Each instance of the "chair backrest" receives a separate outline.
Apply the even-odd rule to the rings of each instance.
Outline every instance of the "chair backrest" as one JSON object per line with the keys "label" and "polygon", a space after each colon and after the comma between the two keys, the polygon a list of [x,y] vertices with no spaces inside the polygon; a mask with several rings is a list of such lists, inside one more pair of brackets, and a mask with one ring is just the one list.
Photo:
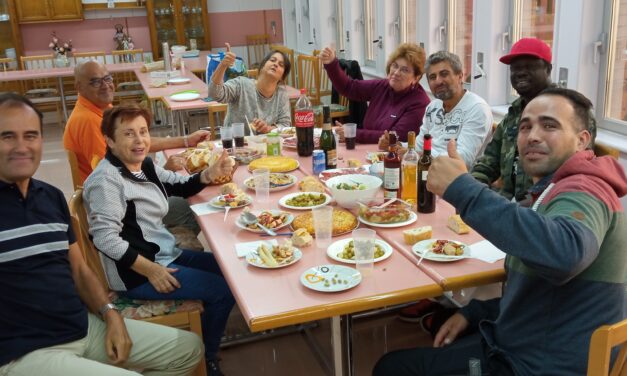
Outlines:
{"label": "chair backrest", "polygon": [[[0,81],[0,93],[5,93],[9,92],[22,93],[22,88],[20,81]],[[12,58],[0,58],[0,72],[12,71],[16,70],[16,59]]]}
{"label": "chair backrest", "polygon": [[13,58],[0,58],[0,71],[6,72],[7,71],[11,71],[15,70],[15,65],[16,60]]}
{"label": "chair backrest", "polygon": [[102,64],[106,64],[105,51],[95,51],[91,52],[76,52],[72,54],[75,66],[79,63],[91,60],[95,60]]}
{"label": "chair backrest", "polygon": [[48,55],[24,56],[20,56],[20,67],[22,70],[43,69],[50,68],[54,67],[54,57],[53,53]]}
{"label": "chair backrest", "polygon": [[290,86],[295,86],[296,84],[297,65],[294,59],[294,50],[282,45],[270,45],[270,50],[272,51],[276,50],[282,52],[289,58],[291,65],[291,69],[290,73],[287,78],[285,83]]}
{"label": "chair backrest", "polygon": [[66,150],[67,157],[69,162],[74,190],[76,190],[82,187],[81,177],[80,176],[78,164],[77,157],[74,151],[70,150]]}
{"label": "chair backrest", "polygon": [[620,151],[619,150],[603,144],[599,144],[598,142],[595,142],[594,149],[595,155],[600,156],[608,155],[613,157],[613,158],[618,160],[620,155]]}
{"label": "chair backrest", "polygon": [[[217,103],[219,104],[209,104],[208,109],[209,124],[211,135],[211,139],[214,140],[216,139],[216,130],[218,126],[223,124],[228,108],[228,104]],[[216,117],[218,118],[216,122]]]}
{"label": "chair backrest", "polygon": [[114,64],[125,63],[144,62],[143,49],[135,49],[131,50],[115,50],[110,52],[112,56]]}
{"label": "chair backrest", "polygon": [[[588,376],[607,376],[609,371],[609,376],[623,376],[627,375],[627,319],[613,325],[603,325],[594,331],[591,338],[588,360]],[[610,372],[610,357],[612,348],[620,345],[619,353],[615,360],[613,367]]]}
{"label": "chair backrest", "polygon": [[90,269],[95,273],[105,290],[108,292],[109,288],[99,256],[98,252],[89,237],[89,226],[88,222],[82,194],[84,193],[81,187],[75,191],[70,199],[69,204],[70,214],[72,218],[73,229],[84,258]]}
{"label": "chair backrest", "polygon": [[298,73],[298,88],[307,88],[307,94],[313,105],[318,105],[320,102],[320,62],[318,57],[309,55],[299,54],[297,58]]}
{"label": "chair backrest", "polygon": [[249,68],[257,68],[259,64],[264,57],[269,51],[269,44],[270,38],[268,34],[255,34],[253,35],[246,35],[247,48],[248,56],[248,62]]}

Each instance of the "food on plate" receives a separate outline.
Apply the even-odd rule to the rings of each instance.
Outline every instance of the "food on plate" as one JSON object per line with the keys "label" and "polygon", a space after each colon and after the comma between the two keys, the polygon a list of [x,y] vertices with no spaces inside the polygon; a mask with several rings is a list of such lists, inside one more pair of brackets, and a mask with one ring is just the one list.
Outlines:
{"label": "food on plate", "polygon": [[227,183],[222,185],[220,189],[221,190],[221,194],[232,194],[236,195],[240,193],[243,193],[240,188],[236,184],[231,182],[232,183]]}
{"label": "food on plate", "polygon": [[470,227],[466,224],[464,223],[459,214],[454,214],[449,217],[448,220],[447,226],[452,230],[458,234],[465,234],[470,232]]}
{"label": "food on plate", "polygon": [[335,186],[337,189],[346,190],[364,190],[367,188],[365,184],[357,182],[343,182],[341,183],[340,183]]}
{"label": "food on plate", "polygon": [[283,128],[280,132],[280,136],[285,138],[288,137],[292,137],[296,135],[296,128],[294,127],[286,127],[288,128]]}
{"label": "food on plate", "polygon": [[221,194],[216,200],[212,202],[214,205],[221,206],[237,207],[249,204],[252,200],[249,196],[244,193],[235,183],[226,183],[220,187]]}
{"label": "food on plate", "polygon": [[234,159],[244,164],[250,163],[253,160],[261,157],[262,155],[260,151],[255,149],[249,148],[236,148],[233,155]]}
{"label": "food on plate", "polygon": [[196,149],[206,149],[213,150],[215,146],[214,141],[206,140],[208,141],[204,141],[200,142],[196,145]]}
{"label": "food on plate", "polygon": [[[297,147],[297,137],[289,136],[291,137],[284,138],[283,145],[283,147],[287,148],[296,149]],[[320,137],[318,136],[314,136],[314,148],[319,148]]]}
{"label": "food on plate", "polygon": [[[341,209],[333,209],[332,219],[333,223],[332,227],[332,235],[335,236],[346,233],[353,230],[358,225],[357,219],[353,214],[348,211]],[[292,223],[293,230],[297,230],[303,228],[307,230],[311,236],[315,235],[315,232],[313,224],[313,213],[310,211],[296,217]]]}
{"label": "food on plate", "polygon": [[[270,189],[284,186],[292,184],[295,180],[293,176],[288,174],[278,173],[271,173],[269,176]],[[256,188],[255,187],[254,179],[250,178],[245,181],[246,186],[252,189]]]}
{"label": "food on plate", "polygon": [[362,166],[354,168],[344,168],[321,171],[320,176],[320,180],[324,182],[334,177],[338,176],[356,174],[368,174],[368,169]]}
{"label": "food on plate", "polygon": [[323,184],[315,177],[311,176],[308,176],[304,178],[299,182],[299,187],[300,191],[313,192],[321,192],[321,193],[325,191],[325,188]]}
{"label": "food on plate", "polygon": [[437,240],[431,244],[430,252],[437,254],[442,254],[450,256],[461,256],[464,252],[463,245],[451,241],[445,240]]}
{"label": "food on plate", "polygon": [[424,240],[432,238],[432,226],[423,226],[406,230],[403,231],[403,235],[405,243],[409,245],[413,245],[418,242]]}
{"label": "food on plate", "polygon": [[[219,151],[213,151],[208,148],[189,148],[181,155],[186,158],[186,162],[185,166],[188,172],[191,174],[199,172],[212,165],[219,159],[221,152]],[[215,184],[225,183],[232,180],[232,176],[222,176],[217,178],[212,182]],[[228,158],[229,162],[233,168],[233,173],[237,166],[236,161],[231,157]]]}
{"label": "food on plate", "polygon": [[280,245],[275,245],[269,246],[262,243],[257,249],[257,253],[263,263],[269,267],[276,267],[283,263],[289,262],[294,256],[294,248],[292,245],[291,241],[287,240],[287,241]]}
{"label": "food on plate", "polygon": [[[344,247],[342,252],[338,253],[337,257],[349,260],[354,260],[355,258],[354,241],[351,239]],[[381,257],[386,253],[379,244],[375,243],[374,259]]]}
{"label": "food on plate", "polygon": [[360,217],[369,222],[379,224],[389,224],[407,221],[411,215],[410,209],[409,211],[406,206],[399,203],[400,204],[392,204],[384,207],[374,206],[373,204],[367,205],[361,204],[359,213]]}
{"label": "food on plate", "polygon": [[313,240],[312,236],[307,231],[307,230],[303,228],[301,228],[294,231],[291,238],[292,244],[297,247],[306,247],[312,244]]}
{"label": "food on plate", "polygon": [[291,171],[298,168],[298,162],[294,159],[289,157],[279,156],[271,156],[269,157],[263,157],[252,161],[249,165],[249,170],[252,171],[259,168],[268,168],[272,172],[278,172],[276,173]]}
{"label": "food on plate", "polygon": [[324,203],[327,198],[324,194],[320,193],[303,193],[296,196],[287,199],[285,203],[290,206],[299,207],[308,207],[320,205]]}
{"label": "food on plate", "polygon": [[[283,225],[287,220],[290,214],[286,212],[275,212],[275,214],[269,211],[262,211],[257,217],[258,222],[262,225],[270,229],[279,227]],[[256,223],[252,224],[246,225],[247,228],[255,230],[260,230]]]}
{"label": "food on plate", "polygon": [[361,167],[362,165],[361,161],[359,159],[353,158],[349,158],[347,161],[348,167],[355,168]]}

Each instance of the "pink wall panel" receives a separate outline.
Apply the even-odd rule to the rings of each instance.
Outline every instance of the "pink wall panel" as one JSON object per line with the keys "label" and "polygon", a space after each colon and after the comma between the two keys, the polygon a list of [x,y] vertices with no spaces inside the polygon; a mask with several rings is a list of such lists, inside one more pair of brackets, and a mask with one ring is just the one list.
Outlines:
{"label": "pink wall panel", "polygon": [[[115,32],[114,25],[118,23],[125,24],[125,20],[121,18],[92,19],[75,22],[41,23],[20,25],[24,50],[25,55],[49,54],[53,51],[47,46],[51,41],[51,34],[53,30],[62,41],[72,40],[74,51],[79,52],[102,51],[109,53],[116,45],[112,38]],[[149,29],[146,17],[127,17],[131,36],[136,48],[142,48],[146,51],[151,51]]]}
{"label": "pink wall panel", "polygon": [[[209,22],[211,26],[211,45],[215,48],[223,47],[225,42],[229,42],[233,46],[246,46],[246,35],[266,33],[270,35],[273,43],[283,44],[282,16],[280,8],[275,10],[251,11],[214,13],[209,13]],[[276,25],[276,35],[272,34],[271,23],[274,21]]]}

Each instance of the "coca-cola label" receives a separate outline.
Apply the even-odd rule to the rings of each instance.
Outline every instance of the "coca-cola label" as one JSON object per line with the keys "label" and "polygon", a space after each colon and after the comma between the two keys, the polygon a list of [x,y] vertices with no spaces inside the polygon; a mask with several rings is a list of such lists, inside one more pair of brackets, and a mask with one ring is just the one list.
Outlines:
{"label": "coca-cola label", "polygon": [[314,123],[314,112],[312,111],[296,111],[294,117],[295,115],[295,126],[298,127],[313,127]]}

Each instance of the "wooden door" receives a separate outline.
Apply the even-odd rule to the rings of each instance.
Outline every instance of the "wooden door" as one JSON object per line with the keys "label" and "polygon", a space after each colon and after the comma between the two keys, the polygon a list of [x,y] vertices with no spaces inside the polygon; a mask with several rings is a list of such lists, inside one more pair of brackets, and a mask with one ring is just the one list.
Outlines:
{"label": "wooden door", "polygon": [[81,0],[49,0],[50,14],[50,19],[55,20],[83,20],[83,11]]}
{"label": "wooden door", "polygon": [[50,19],[50,9],[48,6],[48,0],[43,0],[21,1],[15,1],[17,13],[19,23],[38,22],[46,21]]}

